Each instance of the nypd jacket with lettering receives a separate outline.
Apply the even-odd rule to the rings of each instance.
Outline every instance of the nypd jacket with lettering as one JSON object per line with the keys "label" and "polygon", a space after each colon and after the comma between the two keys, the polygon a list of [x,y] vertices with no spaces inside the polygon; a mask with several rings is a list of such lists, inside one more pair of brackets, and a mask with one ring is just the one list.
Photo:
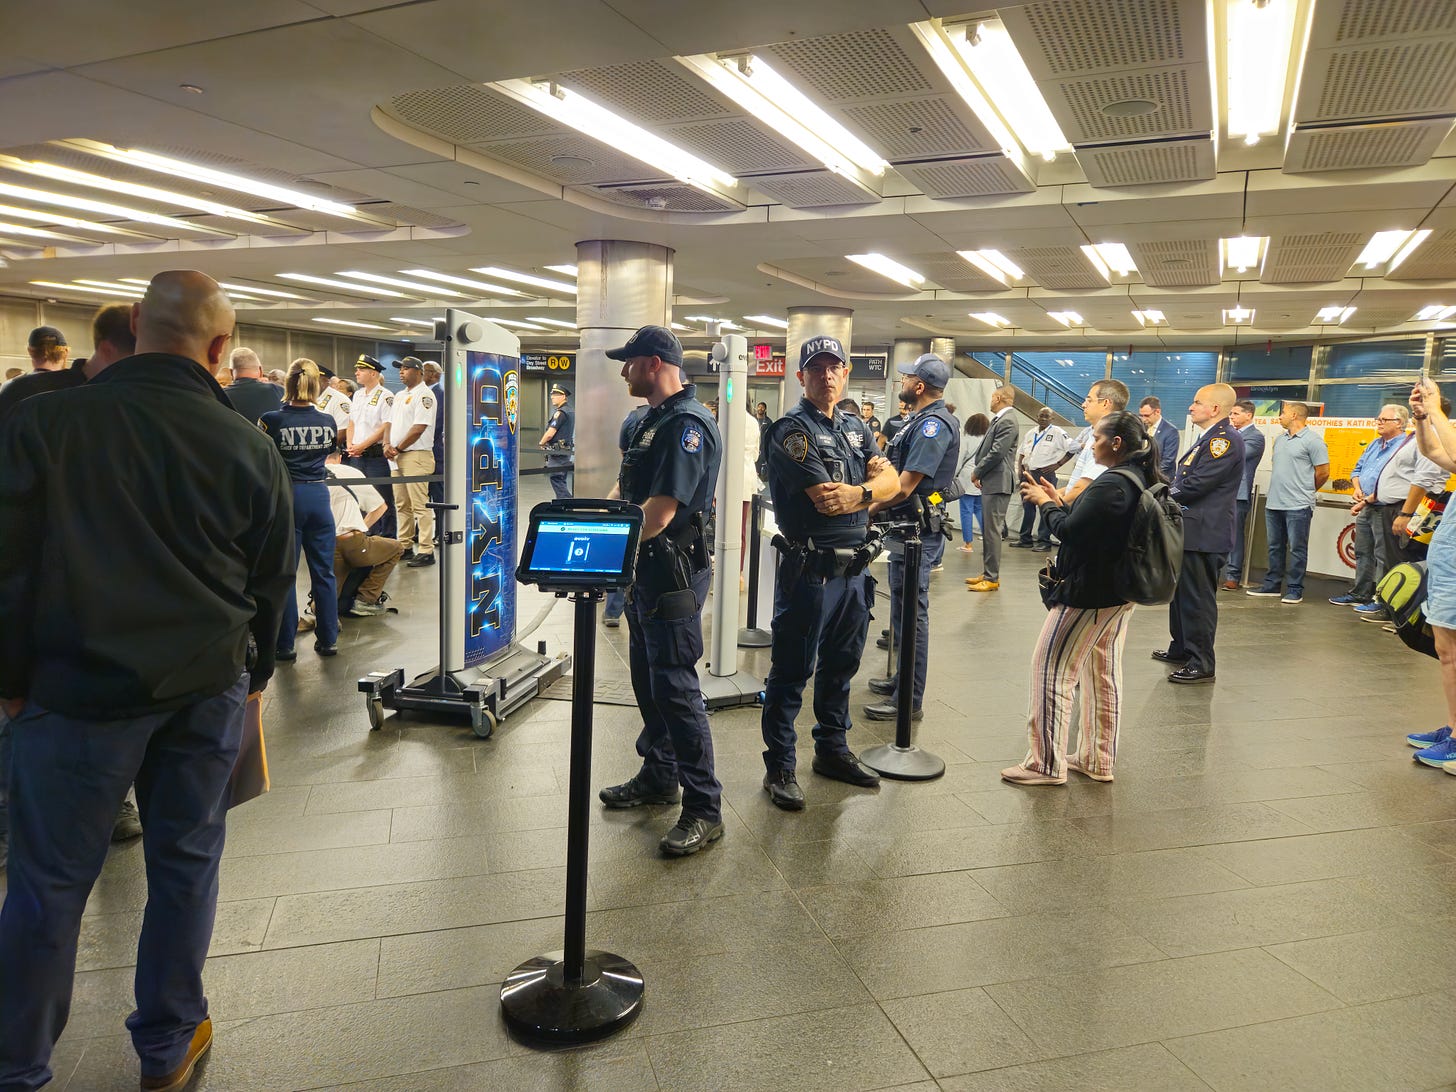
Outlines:
{"label": "nypd jacket with lettering", "polygon": [[279,410],[264,414],[259,421],[259,428],[275,443],[287,466],[292,482],[322,482],[325,478],[325,459],[336,447],[337,427],[332,417],[316,408],[286,405]]}
{"label": "nypd jacket with lettering", "polygon": [[1217,422],[1179,459],[1171,493],[1183,509],[1185,551],[1226,554],[1234,547],[1236,524],[1236,499],[1244,469],[1244,441],[1238,431],[1224,418]]}

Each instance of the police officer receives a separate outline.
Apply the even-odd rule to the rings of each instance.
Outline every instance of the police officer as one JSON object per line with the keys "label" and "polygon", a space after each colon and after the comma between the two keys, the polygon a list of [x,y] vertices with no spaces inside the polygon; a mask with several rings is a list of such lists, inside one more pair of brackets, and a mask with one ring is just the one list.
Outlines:
{"label": "police officer", "polygon": [[[434,397],[436,412],[432,451],[434,456],[435,475],[442,480],[429,482],[428,497],[430,502],[439,504],[444,502],[444,482],[445,412],[443,403],[444,395],[441,366],[436,361],[426,360],[423,368],[424,380]],[[437,523],[437,539],[439,529]]]}
{"label": "police officer", "polygon": [[546,453],[545,464],[548,468],[554,468],[549,479],[556,499],[567,499],[573,496],[569,477],[574,458],[574,413],[567,406],[569,396],[568,391],[554,383],[550,389],[550,399],[553,411],[539,445]]}
{"label": "police officer", "polygon": [[[377,359],[367,354],[361,354],[355,364],[355,376],[358,388],[352,401],[345,448],[347,464],[356,468],[369,478],[386,479],[390,478],[390,467],[384,451],[384,445],[390,426],[393,395],[382,383],[382,367]],[[392,490],[381,484],[377,486],[385,497],[386,511],[370,529],[370,534],[393,539],[398,535]]]}
{"label": "police officer", "polygon": [[[317,409],[331,417],[335,423],[340,445],[345,442],[345,431],[349,422],[352,409],[351,400],[341,391],[328,384],[334,378],[333,373],[321,365],[315,364],[325,381],[321,392],[315,405]],[[299,365],[303,357],[293,362],[290,368]]]}
{"label": "police officer", "polygon": [[[924,354],[913,362],[897,366],[903,382],[898,399],[908,413],[889,445],[887,456],[900,477],[896,494],[887,502],[876,501],[871,508],[872,516],[882,511],[889,520],[920,519],[923,548],[918,575],[919,613],[915,637],[917,653],[915,676],[912,682],[912,719],[921,720],[928,656],[928,592],[931,569],[940,564],[946,543],[938,517],[943,507],[930,501],[930,497],[951,486],[960,450],[960,426],[944,404],[943,394],[950,377],[950,366],[935,354]],[[888,540],[890,550],[891,622],[898,643],[904,637],[899,633],[901,596],[906,593],[903,533],[895,533]],[[872,681],[871,688],[888,700],[865,706],[864,711],[873,720],[894,720],[898,715],[897,688],[902,682],[896,674],[887,679]]]}
{"label": "police officer", "polygon": [[642,769],[625,783],[605,788],[598,795],[609,808],[676,803],[682,786],[680,819],[659,845],[665,856],[690,855],[723,836],[720,784],[715,776],[711,736],[695,666],[704,651],[701,616],[711,577],[705,527],[719,471],[722,441],[711,415],[695,398],[695,386],[682,383],[682,344],[662,326],[644,326],[622,347],[606,351],[609,358],[623,362],[621,373],[632,396],[647,400],[651,408],[635,425],[613,494],[640,505],[644,512],[642,539],[627,609],[631,679],[644,725],[636,744]]}
{"label": "police officer", "polygon": [[860,665],[874,593],[874,580],[866,570],[867,511],[873,499],[888,500],[899,492],[898,475],[881,453],[855,402],[839,406],[851,366],[842,344],[834,337],[818,336],[807,339],[800,348],[798,376],[805,393],[800,403],[766,429],[762,442],[768,482],[781,535],[774,541],[783,554],[776,579],[771,670],[766,681],[762,725],[766,774],[762,784],[774,805],[787,810],[803,809],[805,798],[795,776],[795,718],[801,708],[804,685],[814,673],[814,772],[860,787],[877,787],[880,776],[860,762],[847,746],[850,684]]}
{"label": "police officer", "polygon": [[1167,677],[1175,684],[1207,684],[1215,680],[1214,642],[1217,624],[1217,594],[1219,575],[1234,544],[1236,532],[1236,498],[1243,475],[1244,440],[1228,419],[1237,397],[1234,389],[1224,383],[1200,387],[1188,412],[1194,425],[1207,431],[1178,461],[1171,492],[1184,511],[1184,552],[1175,594],[1169,609],[1172,640],[1167,649],[1152,652],[1153,659],[1180,666]]}

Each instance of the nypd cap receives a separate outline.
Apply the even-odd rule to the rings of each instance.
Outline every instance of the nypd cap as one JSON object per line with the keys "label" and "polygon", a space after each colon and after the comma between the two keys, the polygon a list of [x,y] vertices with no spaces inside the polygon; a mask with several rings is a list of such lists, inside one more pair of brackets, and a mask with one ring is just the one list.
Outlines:
{"label": "nypd cap", "polygon": [[382,373],[383,368],[377,359],[367,354],[361,354],[355,362],[355,367],[371,369]]}
{"label": "nypd cap", "polygon": [[411,369],[422,370],[423,363],[419,358],[412,356],[406,356],[396,361],[394,367],[400,370]]}
{"label": "nypd cap", "polygon": [[928,353],[920,356],[913,363],[897,365],[897,372],[902,375],[910,375],[920,379],[929,387],[943,391],[947,385],[951,374],[949,365],[937,355]]}
{"label": "nypd cap", "polygon": [[553,395],[558,394],[569,397],[570,393],[569,391],[557,384],[552,384],[549,393]]}
{"label": "nypd cap", "polygon": [[848,363],[849,359],[842,344],[837,338],[822,335],[809,338],[803,342],[800,348],[798,369],[802,371],[812,358],[821,354],[828,355],[843,363]]}
{"label": "nypd cap", "polygon": [[665,362],[681,367],[683,362],[683,350],[679,339],[667,328],[655,324],[639,328],[623,347],[606,350],[606,356],[612,360],[624,361],[637,357],[657,356]]}

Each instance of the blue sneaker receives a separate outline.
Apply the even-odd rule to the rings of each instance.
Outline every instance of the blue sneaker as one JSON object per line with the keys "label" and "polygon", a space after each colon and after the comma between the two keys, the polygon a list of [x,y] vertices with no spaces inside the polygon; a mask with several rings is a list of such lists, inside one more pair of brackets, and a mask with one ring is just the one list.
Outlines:
{"label": "blue sneaker", "polygon": [[1350,591],[1341,595],[1329,598],[1328,603],[1335,605],[1356,607],[1369,602],[1369,600],[1358,597]]}
{"label": "blue sneaker", "polygon": [[1416,752],[1414,758],[1419,762],[1437,768],[1445,768],[1456,763],[1456,740],[1449,739]]}
{"label": "blue sneaker", "polygon": [[1247,589],[1245,594],[1252,597],[1269,597],[1280,598],[1282,594],[1280,589],[1277,587],[1270,588],[1265,586],[1260,586],[1255,588]]}
{"label": "blue sneaker", "polygon": [[1422,749],[1446,742],[1452,735],[1452,728],[1444,726],[1431,732],[1410,734],[1405,738],[1409,746]]}
{"label": "blue sneaker", "polygon": [[1360,617],[1362,621],[1381,622],[1388,620],[1388,615],[1385,606],[1378,602],[1371,602],[1354,608],[1354,613]]}

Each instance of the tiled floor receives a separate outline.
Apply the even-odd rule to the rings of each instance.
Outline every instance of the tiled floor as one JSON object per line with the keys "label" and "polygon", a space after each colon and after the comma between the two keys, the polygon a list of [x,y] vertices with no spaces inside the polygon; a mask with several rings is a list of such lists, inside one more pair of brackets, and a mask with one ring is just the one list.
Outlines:
{"label": "tiled floor", "polygon": [[[378,666],[422,670],[433,661],[434,572],[402,571],[394,583],[400,617],[348,623],[338,659],[317,660],[307,644],[269,689],[266,716],[275,790],[232,816],[215,946],[207,974],[218,1038],[199,1088],[212,1090],[729,1089],[1183,1090],[1456,1088],[1456,959],[1447,940],[1456,921],[1456,778],[1413,764],[1402,735],[1444,721],[1435,666],[1324,599],[1318,582],[1300,608],[1224,593],[1218,684],[1175,689],[1146,653],[1167,639],[1162,610],[1138,610],[1126,651],[1126,714],[1116,783],[1025,790],[1000,784],[996,771],[1023,755],[1027,656],[1043,614],[1032,585],[1034,556],[1011,550],[1001,593],[974,597],[960,590],[980,561],[952,550],[933,587],[932,694],[918,740],[950,764],[943,779],[865,792],[814,777],[801,753],[808,809],[781,814],[763,796],[756,709],[725,711],[712,718],[728,828],[726,840],[696,857],[670,863],[654,853],[674,809],[593,813],[589,943],[628,955],[647,976],[645,1013],[617,1039],[578,1051],[535,1052],[509,1040],[498,1016],[498,983],[517,962],[560,945],[569,704],[536,701],[481,743],[462,726],[396,719],[372,735],[352,680]],[[88,908],[72,1021],[56,1053],[57,1087],[87,1092],[135,1088],[135,1061],[122,1028],[144,886],[138,844],[115,849]],[[597,707],[594,787],[634,773],[635,709]],[[627,630],[600,631],[601,675],[623,677]],[[570,610],[560,606],[539,632],[554,650],[569,647]],[[883,738],[869,722],[855,730],[856,747]],[[524,592],[522,618],[542,603]],[[883,673],[878,653],[860,677]]]}

